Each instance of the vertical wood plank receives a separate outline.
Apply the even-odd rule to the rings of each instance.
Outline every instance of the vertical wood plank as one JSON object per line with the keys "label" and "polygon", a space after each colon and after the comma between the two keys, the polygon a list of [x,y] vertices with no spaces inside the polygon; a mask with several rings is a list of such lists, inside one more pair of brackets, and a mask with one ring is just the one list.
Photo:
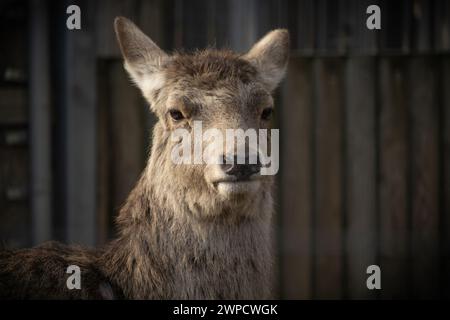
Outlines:
{"label": "vertical wood plank", "polygon": [[6,84],[10,83],[26,85],[27,75],[27,55],[29,51],[28,43],[28,29],[29,9],[27,1],[3,1],[0,5],[0,38],[3,43],[8,45],[3,45],[0,50],[0,84]]}
{"label": "vertical wood plank", "polygon": [[313,167],[312,155],[313,129],[313,103],[312,59],[302,58],[291,59],[282,98],[285,103],[279,111],[281,115],[282,152],[281,175],[281,230],[282,252],[281,256],[282,292],[282,298],[293,299],[311,299],[312,274],[311,269],[312,264],[311,257],[311,239],[312,191],[311,187]]}
{"label": "vertical wood plank", "polygon": [[109,138],[111,163],[110,163],[111,195],[111,204],[112,214],[115,216],[120,208],[124,203],[130,192],[135,185],[144,167],[147,154],[145,146],[148,138],[145,128],[145,123],[150,111],[146,106],[138,90],[131,84],[121,61],[115,61],[110,64],[109,78],[110,88],[109,118],[110,124]]}
{"label": "vertical wood plank", "polygon": [[424,298],[436,297],[438,293],[439,275],[439,183],[438,117],[437,70],[433,61],[425,57],[412,58],[410,66],[411,96],[411,156],[412,166],[411,170],[412,230],[412,264],[413,270],[412,289],[413,297]]}
{"label": "vertical wood plank", "polygon": [[96,193],[96,90],[96,65],[94,27],[95,15],[95,3],[80,0],[77,4],[84,9],[82,30],[73,31],[64,29],[64,58],[63,65],[66,71],[62,74],[63,80],[63,110],[62,114],[63,130],[65,142],[63,146],[65,178],[64,184],[67,239],[68,243],[77,243],[92,245],[96,243],[96,222],[97,218]]}
{"label": "vertical wood plank", "polygon": [[317,18],[316,21],[316,49],[318,54],[323,55],[342,55],[346,53],[348,48],[348,30],[346,23],[348,7],[347,0],[336,1],[328,0],[317,0],[316,5]]}
{"label": "vertical wood plank", "polygon": [[379,83],[380,93],[379,138],[379,152],[380,180],[379,187],[380,251],[380,266],[382,274],[382,284],[381,297],[384,299],[408,297],[410,275],[409,252],[409,210],[408,199],[409,193],[408,186],[409,182],[408,133],[409,129],[408,122],[408,77],[407,62],[399,58],[381,58],[379,67],[380,73]]}
{"label": "vertical wood plank", "polygon": [[380,8],[382,17],[380,35],[380,52],[387,54],[405,54],[410,51],[411,33],[410,35],[411,23],[411,1],[407,0],[390,1],[388,0],[380,0]]}
{"label": "vertical wood plank", "polygon": [[230,0],[229,4],[230,10],[229,22],[230,30],[230,38],[231,49],[241,52],[246,52],[253,44],[257,39],[257,23],[256,10],[257,2],[254,0],[241,1],[237,0]]}
{"label": "vertical wood plank", "polygon": [[210,2],[205,2],[202,0],[193,0],[189,1],[183,1],[183,7],[182,12],[183,16],[182,21],[183,32],[182,47],[185,49],[201,49],[207,46],[208,34],[208,21],[207,17],[208,9]]}
{"label": "vertical wood plank", "polygon": [[412,29],[411,42],[411,47],[412,51],[422,53],[428,53],[432,51],[434,46],[434,40],[433,17],[433,1],[419,0],[414,0],[412,4],[412,20],[411,25]]}
{"label": "vertical wood plank", "polygon": [[441,230],[444,231],[441,238],[443,242],[442,246],[443,266],[444,276],[442,288],[444,298],[450,298],[450,272],[447,271],[450,270],[450,90],[447,89],[450,87],[450,57],[446,57],[442,59],[442,81],[441,88],[443,95],[442,99],[443,131],[443,138],[442,163],[442,167],[444,171],[443,178],[442,202],[444,207],[442,211],[442,216],[443,218]]}
{"label": "vertical wood plank", "polygon": [[433,19],[434,21],[434,26],[435,48],[435,52],[439,53],[444,52],[450,52],[450,2],[447,0],[435,0],[434,15]]}
{"label": "vertical wood plank", "polygon": [[301,54],[307,55],[311,55],[315,52],[316,42],[315,34],[316,28],[316,24],[315,17],[316,19],[315,0],[288,0],[288,24],[291,35],[291,42],[292,50]]}
{"label": "vertical wood plank", "polygon": [[98,213],[97,226],[97,241],[99,245],[105,244],[113,234],[112,231],[113,221],[111,215],[111,176],[110,171],[111,161],[111,142],[109,138],[110,132],[110,109],[109,96],[112,91],[109,82],[110,77],[109,70],[110,63],[106,59],[102,59],[98,62],[97,73],[97,145],[97,209]]}
{"label": "vertical wood plank", "polygon": [[32,236],[29,200],[27,191],[27,187],[30,183],[29,160],[30,156],[27,144],[17,143],[12,144],[7,142],[7,136],[13,134],[23,132],[23,129],[15,129],[11,128],[7,129],[0,128],[0,135],[2,138],[0,144],[0,190],[3,194],[0,198],[0,241],[9,247],[16,248],[30,246],[32,243],[31,234]]}
{"label": "vertical wood plank", "polygon": [[173,20],[174,25],[173,44],[175,49],[178,49],[182,47],[183,39],[184,35],[183,22],[183,9],[184,1],[180,0],[173,0],[173,8],[174,14],[173,12],[174,22]]}
{"label": "vertical wood plank", "polygon": [[50,134],[51,128],[50,117],[51,119],[50,92],[50,77],[48,29],[47,1],[32,1],[30,4],[30,13],[31,17],[30,30],[31,34],[30,39],[30,74],[29,78],[30,84],[29,107],[30,129],[31,175],[31,185],[30,190],[32,218],[32,240],[34,245],[38,244],[51,239],[52,233],[51,225],[52,209],[52,204],[51,187],[52,183],[51,158],[51,138]]}
{"label": "vertical wood plank", "polygon": [[342,193],[343,185],[342,158],[343,132],[343,67],[342,60],[337,58],[328,58],[315,60],[315,98],[316,104],[315,161],[316,165],[315,174],[315,194],[314,235],[315,261],[314,280],[315,286],[314,298],[341,298],[343,293],[343,261],[342,257],[343,249],[343,197]]}
{"label": "vertical wood plank", "polygon": [[29,119],[28,108],[28,70],[29,65],[27,60],[30,49],[29,35],[30,25],[30,10],[28,1],[3,1],[0,5],[0,40],[3,44],[0,49],[0,183],[0,243],[13,248],[27,247],[32,244],[32,231],[31,224],[29,188],[31,184],[30,177],[30,153],[28,124]]}
{"label": "vertical wood plank", "polygon": [[377,264],[377,255],[376,180],[376,161],[375,148],[376,144],[375,127],[375,82],[376,78],[374,58],[360,58],[354,57],[348,60],[346,68],[346,139],[346,212],[346,238],[347,266],[349,298],[372,298],[376,297],[376,291],[368,290],[366,286],[367,275],[366,270],[369,265]]}
{"label": "vertical wood plank", "polygon": [[230,32],[228,22],[230,21],[229,12],[229,2],[227,1],[215,0],[211,2],[210,8],[211,10],[209,25],[213,27],[213,31],[209,33],[209,44],[215,45],[218,48],[226,48],[230,47],[229,30]]}
{"label": "vertical wood plank", "polygon": [[19,86],[4,86],[0,88],[0,95],[3,97],[0,101],[0,125],[4,126],[13,125],[22,125],[26,126],[28,121],[27,88]]}
{"label": "vertical wood plank", "polygon": [[[370,16],[365,12],[370,5],[379,5],[379,1],[369,0],[348,0],[348,13],[347,18],[348,30],[348,46],[349,54],[354,55],[374,55],[378,52],[379,30],[369,30],[366,25],[367,18]],[[383,11],[382,16],[383,18]]]}

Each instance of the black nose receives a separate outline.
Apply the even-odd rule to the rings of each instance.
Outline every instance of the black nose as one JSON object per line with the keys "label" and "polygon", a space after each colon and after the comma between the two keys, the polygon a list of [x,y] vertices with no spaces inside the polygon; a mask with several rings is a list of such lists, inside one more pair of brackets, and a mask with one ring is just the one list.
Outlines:
{"label": "black nose", "polygon": [[260,172],[261,164],[258,156],[256,164],[250,164],[249,157],[245,158],[245,164],[237,164],[237,156],[234,156],[233,163],[226,163],[226,158],[224,155],[222,168],[226,174],[230,175],[235,176],[237,180],[247,180],[254,174]]}

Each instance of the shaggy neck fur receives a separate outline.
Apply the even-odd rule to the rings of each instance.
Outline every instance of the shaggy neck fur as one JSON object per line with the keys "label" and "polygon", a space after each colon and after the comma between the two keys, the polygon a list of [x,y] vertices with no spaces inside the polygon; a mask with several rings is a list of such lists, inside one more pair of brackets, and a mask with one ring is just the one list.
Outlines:
{"label": "shaggy neck fur", "polygon": [[139,182],[130,195],[117,220],[120,232],[119,238],[113,242],[102,258],[106,267],[105,273],[122,292],[126,298],[143,299],[260,299],[269,297],[271,272],[270,224],[272,203],[271,188],[264,188],[265,192],[243,199],[235,199],[225,202],[218,200],[216,195],[193,173],[192,179],[177,180],[177,171],[167,159],[167,138],[161,125],[157,125],[154,134],[155,143],[147,166]]}

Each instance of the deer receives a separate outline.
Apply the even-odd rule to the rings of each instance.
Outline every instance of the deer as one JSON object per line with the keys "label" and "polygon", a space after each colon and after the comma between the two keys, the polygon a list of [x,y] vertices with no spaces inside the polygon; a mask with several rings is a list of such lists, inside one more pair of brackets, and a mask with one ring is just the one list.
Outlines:
{"label": "deer", "polygon": [[[86,248],[81,246],[50,242],[31,248],[0,251],[0,298],[5,299],[267,299],[273,297],[272,278],[274,259],[273,255],[274,175],[261,175],[261,162],[180,164],[173,161],[171,155],[177,142],[172,133],[181,128],[192,134],[193,121],[200,121],[205,129],[213,129],[223,132],[228,129],[270,129],[274,103],[273,93],[285,75],[289,57],[289,32],[284,29],[274,29],[253,45],[248,52],[242,54],[226,49],[211,48],[189,52],[167,53],[160,48],[131,21],[123,17],[116,17],[113,24],[126,70],[158,119],[153,129],[152,144],[149,158],[140,178],[116,218],[118,237],[100,248]],[[81,289],[71,289],[66,286],[68,265],[77,265],[81,271]],[[236,159],[235,147],[211,152],[215,158]]]}

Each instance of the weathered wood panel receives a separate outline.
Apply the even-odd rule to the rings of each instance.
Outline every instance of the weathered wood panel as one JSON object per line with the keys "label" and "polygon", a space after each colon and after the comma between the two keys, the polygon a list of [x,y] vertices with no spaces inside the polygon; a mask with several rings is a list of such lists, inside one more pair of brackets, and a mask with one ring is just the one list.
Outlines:
{"label": "weathered wood panel", "polygon": [[346,25],[346,17],[348,8],[347,0],[340,1],[326,0],[319,0],[315,2],[316,6],[316,11],[318,15],[318,19],[316,21],[316,54],[323,55],[342,55],[347,52],[348,46],[348,29]]}
{"label": "weathered wood panel", "polygon": [[395,298],[407,298],[409,287],[408,283],[410,278],[409,249],[409,160],[408,155],[409,149],[408,136],[409,126],[408,122],[409,102],[407,61],[397,58],[381,58],[379,66],[379,90],[380,103],[379,126],[379,187],[380,251],[380,267],[382,271],[382,286],[381,295],[382,299]]}
{"label": "weathered wood panel", "polygon": [[209,18],[208,39],[209,45],[213,45],[219,48],[230,48],[230,43],[229,28],[228,21],[230,20],[229,15],[229,1],[213,0],[209,7],[210,11]]}
{"label": "weathered wood panel", "polygon": [[[208,44],[221,46],[228,45],[235,49],[245,51],[251,43],[270,29],[278,27],[288,27],[291,32],[293,50],[306,55],[341,55],[347,52],[351,55],[375,55],[380,51],[384,53],[404,54],[410,52],[448,52],[450,48],[450,7],[447,0],[426,1],[422,0],[401,0],[397,1],[377,0],[346,0],[336,1],[324,0],[316,1],[306,0],[292,1],[288,0],[236,1],[172,0],[168,1],[156,0],[147,1],[131,0],[98,0],[99,11],[97,22],[98,31],[96,45],[98,54],[103,57],[115,57],[119,56],[112,25],[115,16],[122,15],[128,17],[134,21],[153,39],[164,48],[193,48],[202,47]],[[366,8],[373,3],[381,7],[382,30],[367,30],[366,25],[367,16]]]}
{"label": "weathered wood panel", "polygon": [[311,227],[312,219],[313,195],[311,186],[313,182],[313,156],[312,152],[313,134],[313,81],[312,59],[292,59],[286,80],[283,97],[284,105],[279,108],[282,146],[281,171],[281,225],[280,230],[282,237],[281,271],[282,279],[282,297],[294,299],[306,299],[311,298],[312,288],[312,233]]}
{"label": "weathered wood panel", "polygon": [[412,1],[411,34],[411,49],[413,52],[426,53],[432,51],[434,47],[434,39],[435,41],[434,32],[434,26],[432,22],[433,16],[432,17],[434,1],[418,0],[414,0]]}
{"label": "weathered wood panel", "polygon": [[97,63],[97,88],[98,92],[97,107],[97,169],[97,196],[97,240],[99,244],[105,244],[114,233],[114,225],[112,217],[111,200],[111,190],[112,186],[111,165],[110,116],[110,95],[111,89],[109,81],[110,73],[109,75],[110,60],[103,59]]}
{"label": "weathered wood panel", "polygon": [[28,112],[27,103],[28,95],[27,88],[22,86],[8,85],[0,87],[0,125],[15,125],[19,124],[24,125],[28,122]]}
{"label": "weathered wood panel", "polygon": [[74,31],[64,30],[63,62],[65,71],[62,75],[64,104],[62,106],[63,139],[64,169],[65,180],[63,186],[65,194],[64,212],[66,216],[66,222],[67,242],[72,243],[80,243],[92,245],[96,243],[96,223],[97,219],[96,194],[96,94],[95,86],[96,82],[95,29],[95,3],[86,1],[79,1],[78,5],[85,8],[83,16],[83,25],[81,30]]}
{"label": "weathered wood panel", "polygon": [[0,135],[2,138],[0,144],[0,213],[0,241],[12,247],[22,247],[31,245],[31,223],[29,211],[30,210],[29,201],[28,186],[30,182],[29,167],[29,154],[28,147],[25,140],[21,139],[7,138],[17,134],[22,135],[23,129],[15,128],[10,128],[6,130],[0,130]]}
{"label": "weathered wood panel", "polygon": [[28,1],[20,0],[14,1],[2,1],[0,4],[0,38],[2,42],[2,46],[0,46],[0,84],[8,84],[13,83],[22,85],[26,85],[27,75],[27,69],[28,39],[27,34],[29,25],[28,24]]}
{"label": "weathered wood panel", "polygon": [[437,53],[444,52],[448,53],[450,50],[450,2],[447,0],[435,0],[434,12],[434,16],[431,20],[432,24],[434,21],[434,36],[435,52]]}
{"label": "weathered wood panel", "polygon": [[423,57],[412,59],[410,65],[411,129],[411,148],[410,152],[411,162],[411,203],[412,209],[411,223],[412,229],[411,242],[412,250],[412,293],[415,298],[430,298],[438,294],[439,272],[439,173],[438,102],[437,69],[434,61]]}
{"label": "weathered wood panel", "polygon": [[[209,27],[208,20],[208,13],[210,10],[211,2],[206,3],[201,0],[194,0],[190,1],[175,1],[175,10],[182,13],[181,16],[181,21],[176,23],[181,23],[182,41],[180,46],[184,49],[202,49],[208,45],[208,31]],[[179,6],[182,8],[177,8]]]}
{"label": "weathered wood panel", "polygon": [[[367,28],[366,23],[369,16],[366,12],[367,8],[371,5],[379,5],[379,1],[369,0],[348,0],[348,6],[347,13],[346,26],[348,29],[348,49],[349,55],[368,55],[372,56],[378,53],[378,45],[380,30],[371,30]],[[382,16],[383,18],[383,11]]]}
{"label": "weathered wood panel", "polygon": [[367,290],[366,283],[367,276],[366,270],[369,265],[378,264],[377,257],[377,246],[376,185],[376,133],[375,129],[376,77],[376,69],[375,58],[351,58],[346,65],[346,84],[345,136],[346,144],[345,150],[346,174],[346,217],[345,222],[346,248],[347,258],[346,256],[348,298],[376,298],[376,291]]}
{"label": "weathered wood panel", "polygon": [[[148,130],[152,123],[138,91],[129,84],[119,60],[106,60],[98,73],[102,81],[96,81],[97,58],[119,58],[119,52],[113,29],[114,16],[128,16],[164,49],[204,47],[209,44],[245,51],[269,29],[286,26],[290,29],[294,55],[283,94],[284,107],[278,108],[283,142],[281,177],[281,287],[284,298],[371,298],[379,293],[365,289],[365,267],[378,261],[382,271],[382,298],[429,297],[437,295],[438,288],[449,297],[450,235],[450,183],[449,64],[447,54],[450,49],[450,3],[446,0],[401,0],[285,1],[125,0],[101,0],[92,4],[82,0],[82,31],[67,32],[64,28],[51,28],[52,42],[60,51],[52,52],[56,67],[54,116],[56,126],[54,164],[63,170],[54,170],[57,184],[53,201],[65,203],[57,207],[54,219],[63,221],[62,240],[85,242],[105,241],[110,235],[111,222],[142,169],[149,143]],[[27,135],[27,104],[26,27],[22,10],[11,1],[0,3],[0,37],[8,45],[0,48],[0,128],[4,141],[22,141]],[[18,239],[12,245],[27,245],[30,239],[27,216],[23,212],[28,209],[27,194],[21,184],[31,185],[20,166],[27,166],[27,146],[2,146],[0,160],[2,175],[1,237]],[[365,28],[368,4],[380,4],[382,17],[382,31],[372,31]],[[56,25],[65,23],[65,2],[55,2]],[[42,78],[39,69],[32,69],[30,80]],[[438,54],[442,54],[443,64],[437,67]],[[101,95],[97,104],[95,90]],[[31,56],[40,57],[34,49]],[[98,185],[98,195],[92,190]],[[6,202],[8,196],[16,200]]]}
{"label": "weathered wood panel", "polygon": [[316,9],[315,5],[316,1],[312,0],[302,0],[298,1],[294,0],[289,0],[287,5],[288,9],[288,20],[287,22],[291,37],[291,45],[292,49],[299,54],[306,55],[312,55],[315,50],[316,44]]}
{"label": "weathered wood panel", "polygon": [[30,38],[30,53],[29,100],[31,164],[31,185],[30,192],[32,217],[33,243],[38,244],[52,239],[51,219],[52,217],[52,200],[51,187],[52,183],[51,158],[52,151],[51,146],[51,110],[49,52],[49,38],[47,4],[45,1],[35,1],[30,2],[31,17],[30,28],[31,37]]}
{"label": "weathered wood panel", "polygon": [[387,54],[406,54],[410,52],[411,34],[411,0],[405,0],[391,1],[387,0],[380,0],[380,6],[382,18],[380,34],[380,52]]}
{"label": "weathered wood panel", "polygon": [[313,229],[314,227],[314,253],[315,257],[314,268],[314,298],[341,298],[343,293],[343,214],[343,119],[344,113],[343,60],[335,58],[316,59],[314,68],[315,76],[314,82],[315,116],[315,181],[314,190],[315,196]]}
{"label": "weathered wood panel", "polygon": [[27,68],[27,59],[28,45],[27,41],[28,19],[28,3],[24,1],[1,1],[0,6],[0,40],[2,44],[0,48],[0,243],[16,248],[31,245],[31,221],[29,195],[30,176],[28,107]]}
{"label": "weathered wood panel", "polygon": [[110,86],[109,97],[109,138],[108,145],[111,164],[110,170],[111,180],[111,207],[115,216],[124,203],[129,193],[136,183],[145,164],[145,160],[147,155],[145,146],[147,137],[145,127],[145,120],[148,116],[149,108],[145,108],[144,102],[137,88],[131,84],[121,62],[117,61],[110,64],[108,78]]}
{"label": "weathered wood panel", "polygon": [[230,30],[230,45],[231,49],[241,52],[246,52],[253,44],[257,39],[257,10],[258,2],[254,0],[241,1],[237,0],[229,0],[229,19],[228,23]]}
{"label": "weathered wood panel", "polygon": [[443,134],[442,141],[442,155],[441,159],[443,172],[442,177],[442,190],[441,195],[442,199],[441,203],[443,206],[441,215],[442,219],[440,228],[442,232],[441,237],[442,245],[441,249],[443,258],[441,271],[443,271],[442,287],[443,297],[450,298],[450,272],[447,271],[450,270],[450,90],[447,89],[450,88],[450,57],[446,57],[442,59],[441,67],[442,81],[440,85],[442,96],[442,113],[443,118],[441,123],[443,124],[442,133]]}

